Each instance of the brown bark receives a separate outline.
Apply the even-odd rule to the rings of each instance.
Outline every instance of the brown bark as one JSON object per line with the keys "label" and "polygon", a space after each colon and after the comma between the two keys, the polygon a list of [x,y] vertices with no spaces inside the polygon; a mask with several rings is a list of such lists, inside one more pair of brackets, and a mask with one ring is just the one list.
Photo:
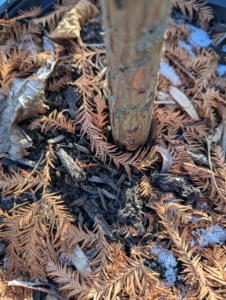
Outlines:
{"label": "brown bark", "polygon": [[151,119],[159,67],[162,49],[163,38],[168,16],[170,11],[170,6],[171,0],[102,0],[102,4],[106,47],[107,51],[108,69],[109,103],[112,132],[115,143],[121,147],[131,131],[135,133],[134,143],[139,146],[143,146],[147,139],[151,123]]}

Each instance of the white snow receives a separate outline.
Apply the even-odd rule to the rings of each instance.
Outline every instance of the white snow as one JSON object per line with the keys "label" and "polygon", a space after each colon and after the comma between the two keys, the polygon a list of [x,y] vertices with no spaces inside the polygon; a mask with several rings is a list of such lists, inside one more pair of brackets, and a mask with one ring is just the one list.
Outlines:
{"label": "white snow", "polygon": [[195,241],[193,240],[191,240],[190,245],[192,247],[196,246],[195,245]]}
{"label": "white snow", "polygon": [[179,77],[176,73],[172,66],[171,66],[167,63],[163,61],[162,63],[161,61],[160,68],[160,72],[161,74],[172,82],[172,84],[176,86],[181,84],[180,78]]}
{"label": "white snow", "polygon": [[157,245],[153,245],[151,249],[151,253],[156,256],[158,256],[158,261],[161,265],[165,267],[166,270],[165,275],[166,279],[166,283],[170,286],[172,286],[176,280],[176,273],[174,268],[176,267],[177,263],[177,262],[171,251],[167,250],[162,247]]}
{"label": "white snow", "polygon": [[219,74],[220,77],[224,75],[226,72],[226,65],[220,64],[219,63],[217,70]]}
{"label": "white snow", "polygon": [[185,49],[189,52],[190,56],[194,57],[195,55],[195,54],[192,50],[192,46],[183,41],[180,40],[178,43],[178,44],[180,47]]}
{"label": "white snow", "polygon": [[198,203],[197,206],[198,209],[201,208],[207,207],[207,203],[201,203],[203,204]]}
{"label": "white snow", "polygon": [[190,44],[197,48],[204,47],[208,47],[212,42],[212,41],[209,37],[207,33],[203,30],[192,25],[188,24],[186,24],[186,27],[192,30],[191,33],[191,38],[189,38],[189,40]]}
{"label": "white snow", "polygon": [[[197,240],[196,240],[200,248],[202,249],[207,246],[209,246],[213,244],[221,244],[225,242],[226,238],[226,230],[222,227],[216,224],[215,226],[211,225],[208,229],[208,230],[203,228],[193,231],[192,233],[197,236]],[[194,245],[194,242],[192,242],[191,246]]]}
{"label": "white snow", "polygon": [[192,217],[192,222],[195,224],[197,224],[198,220],[199,222],[199,218],[197,218],[194,214]]}

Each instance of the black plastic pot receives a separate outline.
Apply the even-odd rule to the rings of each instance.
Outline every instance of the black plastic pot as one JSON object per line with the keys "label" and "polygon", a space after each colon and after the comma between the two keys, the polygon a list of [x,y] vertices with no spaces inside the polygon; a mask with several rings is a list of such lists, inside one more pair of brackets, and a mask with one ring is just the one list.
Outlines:
{"label": "black plastic pot", "polygon": [[11,18],[18,15],[18,11],[19,9],[23,10],[27,10],[28,9],[32,6],[38,6],[42,7],[42,15],[48,13],[51,9],[52,5],[57,1],[55,0],[4,0],[0,1],[0,15],[1,15],[7,10],[9,17],[10,18]]}
{"label": "black plastic pot", "polygon": [[[41,6],[42,8],[42,15],[48,13],[51,9],[52,5],[57,1],[55,0],[0,0],[0,15],[1,15],[7,10],[10,18],[14,17],[14,16],[18,15],[18,9],[24,10],[28,9],[32,6]],[[205,0],[205,2],[207,2],[211,5],[214,10],[215,14],[216,14],[219,21],[226,21],[226,0]]]}
{"label": "black plastic pot", "polygon": [[224,0],[205,0],[205,2],[211,3],[211,4],[226,8],[226,1]]}
{"label": "black plastic pot", "polygon": [[219,22],[220,21],[225,21],[226,23],[226,0],[205,0],[205,2],[209,3],[213,9],[216,16],[217,16]]}

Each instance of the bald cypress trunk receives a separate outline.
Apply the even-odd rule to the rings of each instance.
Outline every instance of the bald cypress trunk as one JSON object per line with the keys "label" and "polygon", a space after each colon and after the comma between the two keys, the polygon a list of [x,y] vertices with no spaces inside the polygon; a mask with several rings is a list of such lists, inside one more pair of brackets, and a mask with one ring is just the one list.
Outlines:
{"label": "bald cypress trunk", "polygon": [[171,0],[102,0],[102,4],[106,47],[107,52],[108,66],[109,104],[112,130],[113,137],[116,144],[121,147],[126,138],[131,131],[134,133],[134,143],[138,146],[142,146],[146,141],[149,133],[157,80],[162,48],[164,32],[167,22],[167,18],[170,12],[170,6]]}

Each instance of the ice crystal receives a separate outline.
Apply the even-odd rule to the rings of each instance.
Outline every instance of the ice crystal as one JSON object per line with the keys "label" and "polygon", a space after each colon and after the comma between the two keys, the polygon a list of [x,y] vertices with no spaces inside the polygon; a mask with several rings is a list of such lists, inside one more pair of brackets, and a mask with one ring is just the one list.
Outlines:
{"label": "ice crystal", "polygon": [[192,30],[191,34],[191,38],[189,40],[190,44],[198,48],[203,47],[208,47],[212,42],[212,40],[211,40],[206,32],[206,31],[203,30],[192,25],[188,25],[187,23],[186,27]]}
{"label": "ice crystal", "polygon": [[216,224],[217,225],[212,225],[207,229],[202,228],[200,229],[195,229],[197,230],[193,231],[193,234],[197,236],[197,242],[200,248],[202,249],[207,246],[209,246],[215,244],[222,244],[226,239],[226,230],[220,226]]}
{"label": "ice crystal", "polygon": [[189,52],[190,56],[193,56],[194,58],[195,54],[192,49],[192,46],[183,41],[180,40],[178,43],[179,46],[185,49]]}
{"label": "ice crystal", "polygon": [[157,261],[166,269],[165,275],[166,279],[166,283],[170,286],[172,286],[176,281],[176,277],[175,268],[177,264],[177,262],[171,251],[165,249],[160,246],[156,245],[155,245],[151,247],[151,253],[159,258],[158,259]]}
{"label": "ice crystal", "polygon": [[160,68],[160,73],[165,77],[171,81],[173,85],[180,85],[181,83],[179,76],[178,76],[172,66],[171,66],[167,63],[163,61],[162,63],[161,61]]}

